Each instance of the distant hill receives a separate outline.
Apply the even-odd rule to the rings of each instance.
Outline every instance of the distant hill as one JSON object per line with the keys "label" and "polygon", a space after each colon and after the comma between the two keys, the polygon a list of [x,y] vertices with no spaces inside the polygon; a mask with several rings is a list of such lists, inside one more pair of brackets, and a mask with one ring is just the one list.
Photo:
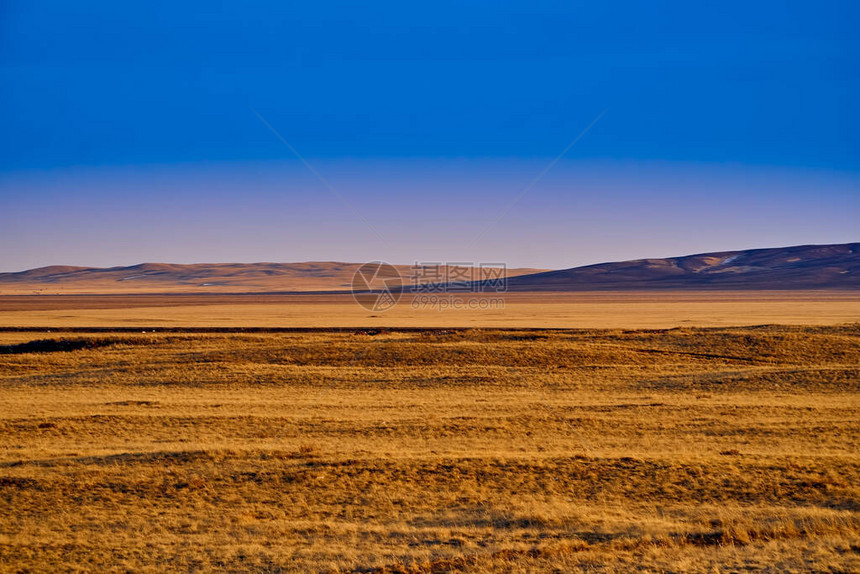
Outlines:
{"label": "distant hill", "polygon": [[508,291],[648,290],[659,289],[783,290],[790,289],[860,289],[860,243],[827,245],[809,245],[775,248],[717,252],[660,259],[645,259],[599,264],[514,277],[507,280]]}
{"label": "distant hill", "polygon": [[[523,268],[507,270],[507,290],[514,291],[655,290],[659,289],[710,290],[860,289],[860,243],[832,245],[811,245],[738,251],[726,251],[659,259],[645,259],[599,264],[554,271]],[[125,267],[98,268],[88,267],[52,266],[14,273],[0,273],[0,294],[91,294],[309,292],[350,290],[353,275],[361,264],[338,262],[304,262],[306,263],[182,264],[147,263]],[[415,271],[411,265],[396,266],[407,288]]]}
{"label": "distant hill", "polygon": [[[323,291],[345,291],[350,289],[353,276],[361,264],[337,262],[306,262],[298,263],[202,264],[181,264],[147,263],[132,266],[104,268],[63,266],[52,266],[14,273],[0,273],[0,294],[116,294],[171,293],[242,293],[295,291],[300,292]],[[406,284],[410,283],[414,271],[412,265],[395,266]],[[542,269],[507,269],[508,277],[542,271]],[[447,268],[442,267],[443,277]]]}

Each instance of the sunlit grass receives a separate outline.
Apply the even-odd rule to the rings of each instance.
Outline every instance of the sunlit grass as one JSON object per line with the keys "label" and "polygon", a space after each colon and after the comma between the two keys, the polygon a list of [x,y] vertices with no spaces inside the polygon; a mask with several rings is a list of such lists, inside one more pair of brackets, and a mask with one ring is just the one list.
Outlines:
{"label": "sunlit grass", "polygon": [[[414,571],[653,570],[692,571],[776,569],[855,571],[860,569],[860,327],[850,326],[559,332],[458,330],[269,334],[3,334],[0,359],[0,569],[335,571]],[[34,339],[53,339],[33,346],[15,346]]]}

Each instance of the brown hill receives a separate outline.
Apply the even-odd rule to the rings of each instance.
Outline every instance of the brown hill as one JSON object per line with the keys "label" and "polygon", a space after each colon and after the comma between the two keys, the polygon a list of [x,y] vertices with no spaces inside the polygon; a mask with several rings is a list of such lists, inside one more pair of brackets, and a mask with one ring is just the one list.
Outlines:
{"label": "brown hill", "polygon": [[815,289],[860,289],[860,243],[829,245],[808,245],[776,248],[718,252],[660,259],[644,259],[612,263],[606,263],[514,277],[507,281],[508,291],[576,291],[599,290],[708,289],[760,290]]}
{"label": "brown hill", "polygon": [[[147,263],[132,266],[104,268],[63,266],[52,266],[14,273],[0,273],[0,294],[112,294],[177,293],[233,293],[345,291],[350,289],[353,276],[361,264],[337,262],[305,262],[298,263],[202,264],[181,264]],[[396,266],[405,284],[409,284],[416,271],[409,265]],[[507,277],[535,273],[541,269],[507,269]],[[457,269],[470,269],[461,267],[441,267],[440,272],[444,278],[445,273]]]}
{"label": "brown hill", "polygon": [[[645,259],[599,264],[554,271],[520,268],[507,270],[507,287],[509,291],[596,291],[655,290],[659,289],[710,290],[860,289],[860,243],[831,245],[809,245],[778,248],[716,252],[661,259]],[[0,294],[47,294],[240,293],[349,291],[354,273],[361,264],[338,262],[305,262],[297,263],[206,264],[180,264],[146,263],[132,266],[104,268],[64,266],[51,266],[15,273],[0,273]],[[415,272],[411,265],[396,266],[406,287]]]}

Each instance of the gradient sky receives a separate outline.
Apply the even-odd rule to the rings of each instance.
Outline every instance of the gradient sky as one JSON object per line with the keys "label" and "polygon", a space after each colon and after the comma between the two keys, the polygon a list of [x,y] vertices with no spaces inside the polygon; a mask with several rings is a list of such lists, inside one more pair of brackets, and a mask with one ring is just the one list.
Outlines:
{"label": "gradient sky", "polygon": [[[196,262],[341,260],[505,262],[510,266],[564,267],[610,260],[745,248],[860,240],[860,41],[860,4],[852,1],[666,2],[192,2],[62,2],[6,0],[0,8],[0,272],[53,264],[111,266],[151,261]],[[598,122],[530,189],[531,182],[605,110]],[[323,184],[256,115],[254,109],[330,184]]]}

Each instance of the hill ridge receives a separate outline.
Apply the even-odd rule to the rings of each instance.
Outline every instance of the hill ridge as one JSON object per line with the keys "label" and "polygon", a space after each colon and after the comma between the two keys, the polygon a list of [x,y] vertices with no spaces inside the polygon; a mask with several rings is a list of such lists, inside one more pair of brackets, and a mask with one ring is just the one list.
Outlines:
{"label": "hill ridge", "polygon": [[[557,270],[544,270],[525,268],[508,269],[507,289],[511,291],[557,291],[687,289],[783,290],[788,289],[860,289],[860,242],[837,244],[808,244],[783,247],[717,251],[662,258],[644,258],[615,262],[608,262]],[[256,263],[206,263],[182,264],[147,262],[129,266],[91,267],[54,265],[14,273],[0,273],[0,294],[65,293],[207,293],[345,291],[350,289],[352,276],[361,264],[335,261],[306,261],[293,263],[262,262]],[[397,265],[406,286],[413,266]]]}
{"label": "hill ridge", "polygon": [[773,289],[860,288],[860,242],[839,244],[814,244],[783,247],[709,252],[665,258],[647,258],[616,262],[601,263],[510,278],[508,282],[508,289],[516,291],[556,291],[666,289]]}

